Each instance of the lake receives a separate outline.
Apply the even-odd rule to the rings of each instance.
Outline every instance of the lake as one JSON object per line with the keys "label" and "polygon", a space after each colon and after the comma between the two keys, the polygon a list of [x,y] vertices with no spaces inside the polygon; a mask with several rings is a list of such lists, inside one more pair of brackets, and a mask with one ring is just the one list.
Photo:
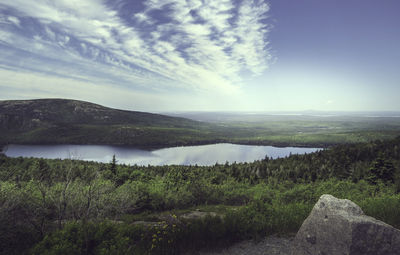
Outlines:
{"label": "lake", "polygon": [[234,144],[223,143],[218,144],[178,147],[173,147],[149,151],[127,146],[93,145],[9,145],[5,150],[5,154],[10,157],[34,157],[54,159],[75,159],[107,163],[111,161],[114,154],[118,163],[134,165],[171,165],[175,164],[186,165],[200,165],[204,166],[218,163],[222,164],[226,162],[251,162],[257,160],[264,159],[266,155],[271,158],[285,157],[291,154],[298,154],[311,153],[322,149],[319,148],[282,147],[264,146],[239,145]]}

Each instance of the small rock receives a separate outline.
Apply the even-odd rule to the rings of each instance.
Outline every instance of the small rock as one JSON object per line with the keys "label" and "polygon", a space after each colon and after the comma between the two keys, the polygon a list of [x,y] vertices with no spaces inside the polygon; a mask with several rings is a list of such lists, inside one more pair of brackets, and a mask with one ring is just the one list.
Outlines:
{"label": "small rock", "polygon": [[219,215],[218,214],[214,212],[202,212],[198,210],[194,211],[192,211],[192,212],[181,215],[181,218],[186,219],[201,219],[206,217],[207,216],[215,217]]}

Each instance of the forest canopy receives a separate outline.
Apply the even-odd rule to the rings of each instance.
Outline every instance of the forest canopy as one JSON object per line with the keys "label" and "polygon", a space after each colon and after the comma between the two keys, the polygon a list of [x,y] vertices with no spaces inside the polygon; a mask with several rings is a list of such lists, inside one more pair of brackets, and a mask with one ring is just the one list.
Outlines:
{"label": "forest canopy", "polygon": [[[186,250],[224,245],[241,239],[256,238],[275,233],[288,234],[295,233],[321,194],[327,193],[343,198],[351,199],[360,205],[366,213],[400,228],[400,138],[392,140],[339,146],[306,155],[292,155],[286,158],[272,159],[268,158],[250,163],[217,164],[213,166],[133,166],[117,164],[118,158],[107,164],[74,160],[52,160],[33,158],[11,158],[0,155],[0,248],[6,253],[23,253],[46,254],[55,253],[96,254],[111,253],[117,250],[122,254],[150,253],[155,254],[174,254]],[[197,210],[212,213],[206,217],[198,219],[187,219],[184,214]],[[162,236],[154,238],[161,229]]]}

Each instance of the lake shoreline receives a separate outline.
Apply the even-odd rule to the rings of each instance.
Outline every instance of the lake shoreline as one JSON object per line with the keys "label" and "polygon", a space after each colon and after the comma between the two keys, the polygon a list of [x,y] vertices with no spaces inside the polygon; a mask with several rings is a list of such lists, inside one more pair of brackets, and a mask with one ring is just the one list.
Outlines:
{"label": "lake shoreline", "polygon": [[283,158],[295,154],[305,154],[323,150],[323,148],[291,147],[283,147],[252,145],[242,145],[226,143],[218,143],[216,144],[171,147],[154,150],[144,150],[135,146],[117,145],[47,145],[43,144],[39,145],[18,145],[16,144],[8,145],[4,152],[7,157],[30,157],[52,159],[75,159],[105,163],[109,163],[112,159],[114,155],[120,164],[138,165],[190,165],[209,166],[217,164],[234,163],[248,163],[267,158]]}
{"label": "lake shoreline", "polygon": [[166,144],[143,145],[139,145],[132,143],[68,143],[48,143],[44,142],[32,143],[18,143],[0,144],[0,154],[8,145],[94,145],[130,147],[134,147],[140,149],[151,151],[168,148],[183,147],[196,146],[217,144],[226,143],[236,145],[262,146],[271,146],[279,148],[289,147],[308,148],[324,148],[324,149],[338,145],[342,144],[340,143],[335,144],[329,143],[320,142],[312,143],[301,143],[279,142],[257,141],[239,141],[239,142],[222,139],[217,140],[190,142],[191,143],[183,142],[181,143],[179,142],[171,144],[170,143]]}

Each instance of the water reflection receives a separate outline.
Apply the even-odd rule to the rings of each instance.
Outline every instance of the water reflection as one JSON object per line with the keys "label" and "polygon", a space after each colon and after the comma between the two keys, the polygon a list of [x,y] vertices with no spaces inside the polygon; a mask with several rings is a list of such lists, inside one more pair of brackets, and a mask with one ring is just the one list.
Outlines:
{"label": "water reflection", "polygon": [[268,146],[261,146],[239,145],[223,143],[224,144],[218,144],[168,148],[151,151],[142,150],[133,147],[101,145],[9,145],[6,151],[6,155],[12,157],[40,157],[53,159],[58,158],[64,159],[68,158],[102,162],[106,163],[111,161],[113,155],[115,155],[119,163],[134,165],[170,165],[174,164],[189,165],[214,165],[215,163],[236,162],[251,162],[255,160],[263,159],[266,155],[273,158],[284,157],[288,156],[290,153],[295,154],[299,154],[310,153],[321,149],[319,148],[278,147]]}

